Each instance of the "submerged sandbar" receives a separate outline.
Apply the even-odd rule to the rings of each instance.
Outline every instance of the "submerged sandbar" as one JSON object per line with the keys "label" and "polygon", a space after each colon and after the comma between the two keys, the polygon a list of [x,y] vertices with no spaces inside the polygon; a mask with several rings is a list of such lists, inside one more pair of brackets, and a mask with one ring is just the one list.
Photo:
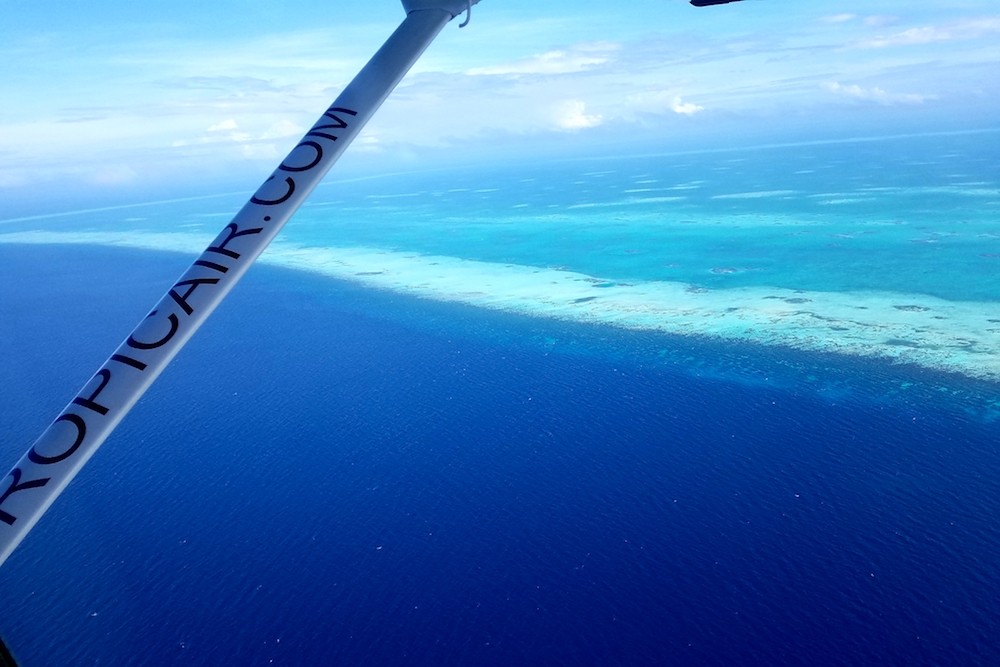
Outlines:
{"label": "submerged sandbar", "polygon": [[[656,281],[621,281],[554,268],[484,262],[444,256],[362,247],[305,247],[276,242],[263,255],[260,261],[423,297],[536,316],[683,335],[697,335],[878,358],[957,373],[990,381],[1000,381],[1000,306],[995,302],[950,301],[922,294],[872,291],[826,292],[773,287],[709,289],[678,282]],[[30,232],[0,234],[0,243],[101,245],[198,254],[211,239],[200,234],[139,232]]]}

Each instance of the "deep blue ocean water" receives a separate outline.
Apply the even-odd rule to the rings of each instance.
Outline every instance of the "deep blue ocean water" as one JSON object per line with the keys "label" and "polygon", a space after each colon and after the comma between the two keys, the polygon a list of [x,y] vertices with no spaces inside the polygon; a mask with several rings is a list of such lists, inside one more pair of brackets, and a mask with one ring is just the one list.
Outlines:
{"label": "deep blue ocean water", "polygon": [[[166,372],[0,571],[1,631],[26,665],[1000,665],[1000,457],[997,422],[987,408],[998,397],[996,384],[868,359],[638,332],[511,315],[383,292],[304,273],[257,266]],[[0,313],[3,356],[0,454],[13,462],[190,260],[185,256],[83,246],[0,246]]]}

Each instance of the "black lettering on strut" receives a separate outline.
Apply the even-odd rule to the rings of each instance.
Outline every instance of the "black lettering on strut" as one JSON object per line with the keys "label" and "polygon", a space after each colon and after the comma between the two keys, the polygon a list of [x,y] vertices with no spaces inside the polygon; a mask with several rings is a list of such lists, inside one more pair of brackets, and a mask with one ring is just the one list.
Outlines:
{"label": "black lettering on strut", "polygon": [[147,364],[127,356],[119,354],[113,354],[111,360],[130,366],[140,371],[144,371],[147,367]]}
{"label": "black lettering on strut", "polygon": [[[168,342],[176,333],[179,326],[179,322],[176,314],[172,313],[167,318],[170,323],[170,327],[167,333],[161,339],[151,342],[147,342],[136,340],[134,331],[126,341],[129,346],[135,349],[149,350],[160,347]],[[147,317],[147,319],[156,315],[158,311],[154,310]]]}
{"label": "black lettering on strut", "polygon": [[[184,310],[187,315],[193,314],[193,309],[187,301],[191,294],[196,290],[199,285],[206,284],[218,284],[219,278],[197,278],[179,281],[168,293],[178,305]],[[185,286],[188,288],[183,295],[178,293],[175,288]]]}
{"label": "black lettering on strut", "polygon": [[[205,252],[212,252],[230,257],[237,260],[241,254],[225,248],[233,239],[250,234],[259,234],[264,228],[252,228],[240,231],[235,222],[231,222],[226,227],[213,244],[213,245],[207,248]],[[291,183],[291,189],[288,196],[294,189],[294,181],[291,178],[285,179]],[[280,203],[278,202],[265,202],[257,201],[254,203]]]}
{"label": "black lettering on strut", "polygon": [[301,141],[293,150],[292,155],[298,148],[307,146],[313,149],[315,154],[311,162],[303,166],[292,166],[286,165],[284,161],[279,165],[278,169],[290,172],[302,172],[307,171],[313,168],[322,160],[323,154],[322,146],[316,141]]}
{"label": "black lettering on strut", "polygon": [[[51,478],[41,478],[20,483],[22,472],[19,468],[14,468],[8,475],[12,478],[12,482],[0,497],[0,507],[9,496],[18,491],[45,486]],[[12,526],[16,522],[16,517],[0,509],[0,521]]]}
{"label": "black lettering on strut", "polygon": [[[255,194],[251,199],[252,203],[260,205],[277,205],[286,201],[291,197],[295,190],[295,181],[290,177],[285,177],[285,183],[287,184],[288,188],[285,194],[278,198],[273,200],[263,199],[259,197]],[[275,177],[272,174],[265,183],[270,181]]]}
{"label": "black lettering on strut", "polygon": [[[199,266],[212,269],[219,272],[224,274],[228,272],[229,268],[223,265],[213,262],[205,260],[198,260],[194,262],[194,266]],[[265,221],[270,219],[266,216]]]}
{"label": "black lettering on strut", "polygon": [[358,112],[347,108],[339,107],[331,107],[324,113],[324,117],[332,118],[337,123],[336,127],[340,129],[347,127],[347,122],[339,117],[335,112],[344,113],[352,116],[356,116]]}
{"label": "black lettering on strut", "polygon": [[51,456],[46,456],[37,452],[34,445],[28,452],[28,458],[34,463],[42,465],[52,464],[60,462],[71,456],[79,447],[82,443],[86,435],[86,423],[80,416],[73,413],[64,413],[57,418],[50,427],[51,430],[58,422],[65,421],[71,423],[76,427],[76,437],[72,445],[61,453]]}
{"label": "black lettering on strut", "polygon": [[105,415],[109,412],[109,408],[98,403],[95,400],[108,384],[111,378],[111,371],[105,368],[103,368],[95,374],[94,378],[100,377],[101,379],[96,389],[87,397],[79,396],[73,399],[72,403],[96,412],[101,415]]}
{"label": "black lettering on strut", "polygon": [[321,132],[317,130],[343,129],[347,127],[348,123],[334,112],[338,112],[356,116],[357,112],[349,109],[337,107],[331,107],[323,116],[336,121],[333,123],[315,125],[305,136],[315,136],[337,141],[338,135]]}
{"label": "black lettering on strut", "polygon": [[321,126],[316,126],[305,135],[306,136],[319,137],[335,141],[339,138],[337,137],[339,136],[323,132],[320,132],[317,130],[326,129],[334,126],[326,125],[319,125]]}

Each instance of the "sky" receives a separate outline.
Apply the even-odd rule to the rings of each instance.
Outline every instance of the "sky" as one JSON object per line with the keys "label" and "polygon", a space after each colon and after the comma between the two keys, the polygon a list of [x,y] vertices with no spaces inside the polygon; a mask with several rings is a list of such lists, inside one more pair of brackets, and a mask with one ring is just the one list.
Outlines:
{"label": "sky", "polygon": [[[964,131],[1000,126],[1000,7],[995,0],[803,2],[799,0],[754,0],[696,9],[683,0],[637,0],[625,4],[587,0],[480,0],[467,27],[449,24],[335,169],[365,173],[492,160],[677,150],[912,133]],[[117,1],[0,0],[0,207],[0,219],[68,206],[71,201],[118,202],[256,188],[404,17],[398,0],[242,3],[233,0],[124,3]]]}

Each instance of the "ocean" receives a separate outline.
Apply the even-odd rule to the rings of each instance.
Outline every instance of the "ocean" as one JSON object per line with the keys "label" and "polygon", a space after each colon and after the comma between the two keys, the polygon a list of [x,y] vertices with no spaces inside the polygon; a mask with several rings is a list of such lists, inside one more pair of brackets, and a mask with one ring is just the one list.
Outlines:
{"label": "ocean", "polygon": [[[0,570],[1,633],[25,665],[861,665],[1000,664],[1000,450],[1000,175],[995,171],[996,132],[669,155],[627,156],[409,173],[323,185]],[[242,194],[0,222],[0,341],[4,350],[1,454],[12,464],[239,206]]]}

